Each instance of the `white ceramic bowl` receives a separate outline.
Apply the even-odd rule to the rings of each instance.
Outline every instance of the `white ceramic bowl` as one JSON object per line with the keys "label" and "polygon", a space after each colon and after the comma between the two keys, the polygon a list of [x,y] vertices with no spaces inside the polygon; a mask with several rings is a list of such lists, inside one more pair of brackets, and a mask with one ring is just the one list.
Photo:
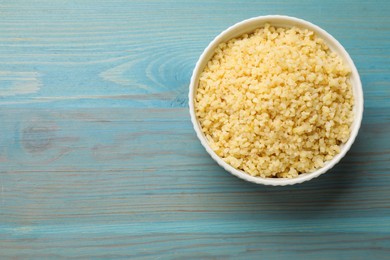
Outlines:
{"label": "white ceramic bowl", "polygon": [[[207,47],[203,52],[198,61],[193,72],[190,84],[189,97],[189,103],[191,119],[197,135],[206,150],[216,162],[226,170],[236,176],[247,181],[259,184],[278,186],[290,185],[304,182],[319,176],[327,171],[340,161],[345,155],[353,143],[357,135],[361,124],[363,111],[363,94],[361,82],[358,72],[350,56],[339,42],[327,32],[319,27],[311,23],[304,20],[292,17],[276,15],[255,17],[238,23],[230,27],[217,36]],[[350,79],[352,85],[355,103],[354,108],[354,121],[351,127],[352,129],[349,140],[341,147],[341,152],[328,162],[321,168],[313,172],[300,174],[298,177],[290,179],[278,178],[270,178],[254,177],[240,170],[236,169],[221,159],[210,147],[202,131],[195,113],[194,102],[200,74],[209,60],[210,60],[214,53],[214,49],[221,43],[237,37],[245,33],[249,33],[260,27],[264,26],[265,22],[275,26],[286,27],[291,27],[296,26],[300,28],[306,28],[313,31],[326,42],[328,46],[342,58],[346,64],[348,64],[352,71]]]}

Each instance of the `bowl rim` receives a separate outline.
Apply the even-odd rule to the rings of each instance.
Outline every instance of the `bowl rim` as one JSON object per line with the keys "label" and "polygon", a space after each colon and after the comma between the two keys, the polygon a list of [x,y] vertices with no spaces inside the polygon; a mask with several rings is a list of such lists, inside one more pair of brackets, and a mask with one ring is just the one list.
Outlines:
{"label": "bowl rim", "polygon": [[[363,114],[364,104],[362,84],[356,66],[348,53],[340,43],[330,34],[315,24],[299,18],[282,15],[267,15],[265,16],[259,16],[247,19],[237,23],[229,27],[216,36],[203,51],[194,68],[191,78],[189,89],[189,107],[191,120],[196,134],[202,145],[209,154],[219,165],[232,174],[237,177],[252,183],[275,186],[281,186],[297,184],[313,179],[325,173],[337,164],[345,155],[349,150],[355,140],[361,125]],[[245,31],[246,26],[254,23],[259,23],[258,29],[267,22],[272,25],[285,24],[280,26],[290,27],[295,26],[309,29],[313,31],[323,39],[330,48],[343,56],[342,58],[348,63],[351,68],[351,78],[354,77],[354,85],[351,81],[354,98],[354,119],[349,139],[341,148],[340,153],[335,156],[322,167],[313,172],[300,174],[298,177],[289,179],[285,178],[265,178],[257,176],[252,176],[244,172],[233,167],[227,163],[212,150],[207,141],[202,131],[195,112],[194,102],[195,92],[198,84],[199,76],[204,68],[203,64],[209,60],[218,44],[254,30],[254,27],[250,30]],[[227,36],[235,33],[237,36]]]}

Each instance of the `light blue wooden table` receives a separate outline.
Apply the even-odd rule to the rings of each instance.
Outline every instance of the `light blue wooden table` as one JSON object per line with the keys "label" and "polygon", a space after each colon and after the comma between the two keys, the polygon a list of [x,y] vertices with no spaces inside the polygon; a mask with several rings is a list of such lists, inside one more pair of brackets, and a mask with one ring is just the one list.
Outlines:
{"label": "light blue wooden table", "polygon": [[[59,1],[46,0],[34,1],[2,0],[0,4],[0,259],[87,258],[195,259],[389,259],[390,253],[390,1],[185,1],[105,1],[101,0]],[[291,187],[266,187],[247,183],[228,174],[209,157],[196,138],[189,119],[187,94],[190,77],[196,61],[204,48],[220,31],[243,19],[266,14],[281,14],[299,17],[319,25],[336,37],[348,49],[360,72],[365,94],[365,114],[360,134],[352,149],[337,167],[327,174],[307,183]]]}

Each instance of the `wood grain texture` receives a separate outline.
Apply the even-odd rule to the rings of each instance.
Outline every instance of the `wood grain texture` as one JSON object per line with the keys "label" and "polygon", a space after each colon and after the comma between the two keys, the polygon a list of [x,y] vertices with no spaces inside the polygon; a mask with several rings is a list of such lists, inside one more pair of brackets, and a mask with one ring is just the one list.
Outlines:
{"label": "wood grain texture", "polygon": [[[387,259],[390,254],[390,22],[390,4],[386,1],[182,1],[57,1],[42,0],[38,1],[0,1],[0,259],[107,258],[174,259]],[[326,175],[304,184],[290,187],[267,187],[250,184],[229,175],[208,156],[196,138],[189,119],[187,94],[189,81],[195,63],[204,48],[223,29],[243,19],[265,14],[284,14],[306,19],[322,27],[337,38],[352,56],[361,75],[365,97],[365,111],[362,128],[352,149],[342,161]]]}

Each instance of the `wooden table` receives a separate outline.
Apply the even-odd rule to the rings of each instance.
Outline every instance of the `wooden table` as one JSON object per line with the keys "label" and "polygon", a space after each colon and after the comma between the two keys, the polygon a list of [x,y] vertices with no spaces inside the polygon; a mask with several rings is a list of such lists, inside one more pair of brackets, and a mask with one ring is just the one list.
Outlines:
{"label": "wooden table", "polygon": [[[65,1],[5,1],[0,2],[0,259],[88,258],[193,259],[389,259],[390,244],[390,1],[206,1],[105,1],[101,0]],[[365,94],[365,111],[362,128],[352,149],[337,167],[324,176],[304,184],[286,187],[269,187],[247,183],[228,174],[213,161],[201,146],[192,129],[187,106],[189,80],[196,61],[207,44],[222,30],[243,19],[266,14],[284,14],[306,19],[322,27],[336,37],[348,50],[360,72]]]}

